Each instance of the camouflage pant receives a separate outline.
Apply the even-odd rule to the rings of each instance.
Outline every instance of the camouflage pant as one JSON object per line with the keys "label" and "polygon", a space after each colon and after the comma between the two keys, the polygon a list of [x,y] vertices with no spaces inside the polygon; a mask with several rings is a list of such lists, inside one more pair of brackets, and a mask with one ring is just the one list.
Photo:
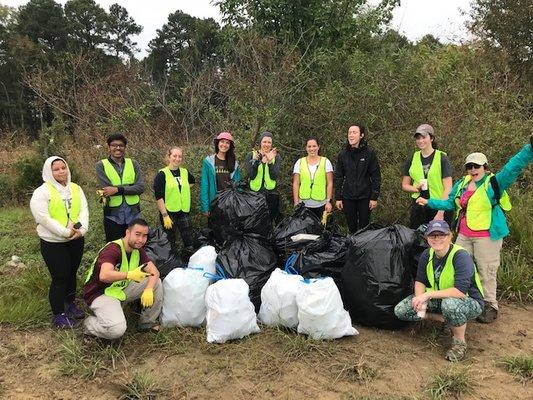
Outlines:
{"label": "camouflage pant", "polygon": [[[449,298],[441,299],[430,299],[427,306],[427,312],[442,314],[445,322],[450,325],[457,327],[463,325],[468,321],[477,317],[482,313],[482,308],[478,302],[470,297],[460,298]],[[417,314],[412,307],[412,302],[413,294],[398,303],[394,310],[395,314],[400,320],[409,321],[420,321],[421,319]]]}

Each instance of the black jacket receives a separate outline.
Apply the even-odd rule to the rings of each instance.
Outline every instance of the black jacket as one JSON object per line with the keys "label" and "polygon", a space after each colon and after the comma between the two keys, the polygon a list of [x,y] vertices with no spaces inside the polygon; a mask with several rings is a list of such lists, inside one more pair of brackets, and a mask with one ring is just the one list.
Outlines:
{"label": "black jacket", "polygon": [[341,200],[346,199],[353,200],[366,199],[377,200],[380,194],[381,176],[378,160],[374,151],[362,140],[358,148],[353,148],[348,145],[339,153],[336,166],[334,170],[334,176],[335,196],[336,200]]}

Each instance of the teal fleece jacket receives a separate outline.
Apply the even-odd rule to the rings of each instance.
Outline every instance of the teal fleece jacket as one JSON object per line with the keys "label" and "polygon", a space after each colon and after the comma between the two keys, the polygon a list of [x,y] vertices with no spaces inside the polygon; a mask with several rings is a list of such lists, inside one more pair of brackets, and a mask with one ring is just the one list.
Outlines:
{"label": "teal fleece jacket", "polygon": [[[518,178],[523,171],[533,160],[533,151],[530,143],[525,146],[506,163],[500,172],[496,173],[495,176],[501,191],[508,189]],[[509,234],[509,230],[504,212],[499,205],[495,205],[492,210],[491,224],[489,229],[490,239],[495,240],[503,238]],[[464,178],[462,178],[454,183],[449,196],[447,200],[437,199],[430,199],[428,202],[428,207],[439,210],[451,211],[455,210],[456,205],[455,203],[456,193]],[[490,200],[493,205],[496,203],[494,191],[491,184],[489,185],[487,191]],[[488,174],[476,184],[477,188],[488,178]],[[466,190],[466,186],[461,192],[460,195]]]}
{"label": "teal fleece jacket", "polygon": [[[215,167],[215,154],[207,156],[203,161],[201,172],[200,197],[200,204],[201,212],[205,213],[210,211],[210,205],[217,193],[217,189]],[[240,168],[237,160],[235,163],[235,170],[230,175],[232,181],[239,182],[241,178]]]}

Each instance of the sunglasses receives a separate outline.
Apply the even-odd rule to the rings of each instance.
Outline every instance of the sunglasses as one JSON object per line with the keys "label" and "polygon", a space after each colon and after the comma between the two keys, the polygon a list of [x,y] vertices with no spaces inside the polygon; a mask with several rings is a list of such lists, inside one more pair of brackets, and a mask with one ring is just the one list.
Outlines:
{"label": "sunglasses", "polygon": [[478,169],[482,167],[483,166],[475,163],[469,163],[465,165],[466,170],[474,169]]}

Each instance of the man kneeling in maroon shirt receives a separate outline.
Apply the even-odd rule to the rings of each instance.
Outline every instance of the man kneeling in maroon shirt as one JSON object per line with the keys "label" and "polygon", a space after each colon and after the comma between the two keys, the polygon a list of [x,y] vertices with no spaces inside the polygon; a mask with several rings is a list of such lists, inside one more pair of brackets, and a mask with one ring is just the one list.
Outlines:
{"label": "man kneeling in maroon shirt", "polygon": [[144,219],[136,219],[129,224],[124,237],[115,241],[110,242],[103,247],[88,272],[83,292],[84,299],[95,315],[89,316],[84,320],[84,334],[111,340],[119,338],[125,333],[127,326],[125,317],[122,307],[122,303],[126,304],[140,298],[143,309],[139,319],[139,330],[143,331],[152,330],[157,331],[159,327],[158,319],[162,306],[163,290],[158,270],[149,258],[143,248],[147,240],[148,232],[148,225]]}

